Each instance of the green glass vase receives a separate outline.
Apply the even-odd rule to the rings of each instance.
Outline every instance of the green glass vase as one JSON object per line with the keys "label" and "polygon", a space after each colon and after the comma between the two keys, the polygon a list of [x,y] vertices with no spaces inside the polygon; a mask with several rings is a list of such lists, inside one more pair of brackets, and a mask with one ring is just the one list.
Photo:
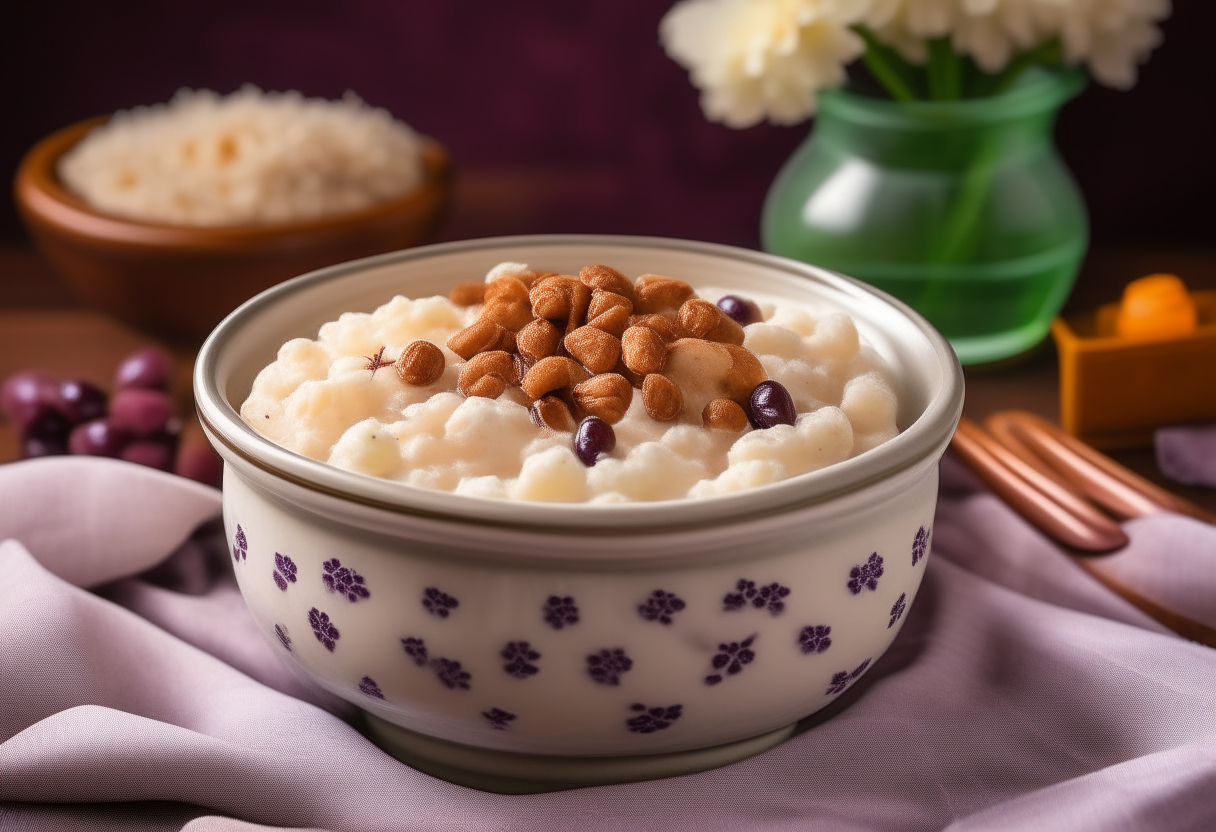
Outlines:
{"label": "green glass vase", "polygon": [[911,304],[948,338],[964,364],[990,363],[1025,352],[1046,337],[1051,320],[1067,299],[1088,244],[1088,218],[1082,196],[1053,144],[1052,130],[1059,108],[1085,86],[1080,71],[1035,68],[999,96],[961,100],[898,102],[834,90],[822,93],[812,133],[783,167],[767,195],[761,222],[763,248],[770,252],[833,269],[865,281]]}

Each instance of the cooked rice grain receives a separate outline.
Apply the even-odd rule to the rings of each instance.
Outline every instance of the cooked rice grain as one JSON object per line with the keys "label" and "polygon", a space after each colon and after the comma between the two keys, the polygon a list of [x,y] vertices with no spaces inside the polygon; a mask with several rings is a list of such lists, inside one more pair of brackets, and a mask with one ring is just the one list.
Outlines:
{"label": "cooked rice grain", "polygon": [[307,99],[297,92],[265,93],[250,85],[226,97],[207,90],[180,90],[169,103],[117,112],[108,123],[93,130],[59,162],[59,176],[66,186],[100,212],[151,222],[195,226],[230,226],[292,222],[355,211],[401,196],[419,185],[423,174],[418,134],[383,109],[370,107],[349,91],[341,100]]}

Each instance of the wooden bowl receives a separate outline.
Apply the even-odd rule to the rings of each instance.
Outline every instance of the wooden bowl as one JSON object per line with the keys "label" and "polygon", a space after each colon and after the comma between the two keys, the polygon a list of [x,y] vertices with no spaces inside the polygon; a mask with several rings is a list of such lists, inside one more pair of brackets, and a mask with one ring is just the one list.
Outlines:
{"label": "wooden bowl", "polygon": [[231,227],[194,227],[149,223],[100,213],[65,188],[56,172],[60,157],[107,117],[98,117],[69,126],[44,138],[28,152],[17,169],[14,188],[18,211],[39,249],[86,303],[177,347],[197,347],[221,319],[251,296],[283,280],[324,266],[433,241],[444,217],[451,192],[452,170],[447,152],[436,140],[424,139],[424,184],[404,196],[355,212],[301,222]]}

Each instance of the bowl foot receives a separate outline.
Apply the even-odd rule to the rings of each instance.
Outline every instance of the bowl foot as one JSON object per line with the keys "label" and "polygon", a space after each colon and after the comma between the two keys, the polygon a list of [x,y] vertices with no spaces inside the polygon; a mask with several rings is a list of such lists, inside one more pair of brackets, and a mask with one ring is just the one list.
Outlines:
{"label": "bowl foot", "polygon": [[774,747],[792,735],[797,727],[792,724],[762,735],[708,748],[652,755],[599,757],[552,756],[490,750],[449,742],[410,731],[364,711],[363,716],[371,738],[382,750],[418,770],[443,780],[480,790],[506,794],[527,794],[671,777],[714,768],[744,759]]}

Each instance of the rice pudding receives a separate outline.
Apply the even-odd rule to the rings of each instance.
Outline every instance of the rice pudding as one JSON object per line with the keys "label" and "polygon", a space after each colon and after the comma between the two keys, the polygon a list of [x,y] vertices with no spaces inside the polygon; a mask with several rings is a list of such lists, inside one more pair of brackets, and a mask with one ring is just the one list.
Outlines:
{"label": "rice pudding", "polygon": [[605,265],[586,265],[577,276],[541,271],[520,263],[502,263],[480,280],[457,286],[448,297],[393,298],[371,313],[348,312],[321,327],[316,339],[292,339],[257,376],[240,415],[255,430],[289,450],[347,470],[433,489],[497,499],[604,503],[699,498],[739,491],[809,472],[857,455],[897,435],[897,401],[889,368],[861,339],[849,316],[757,295],[743,297],[653,274],[631,280]]}

